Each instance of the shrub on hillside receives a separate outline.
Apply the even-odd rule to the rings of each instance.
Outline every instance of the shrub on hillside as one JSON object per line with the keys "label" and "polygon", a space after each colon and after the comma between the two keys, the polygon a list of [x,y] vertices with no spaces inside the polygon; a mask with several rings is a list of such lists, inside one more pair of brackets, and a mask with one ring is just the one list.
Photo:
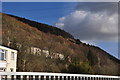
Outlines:
{"label": "shrub on hillside", "polygon": [[63,72],[67,73],[78,74],[93,74],[93,71],[91,67],[88,62],[82,62],[76,63],[77,62],[69,64],[67,68],[62,70],[64,71]]}

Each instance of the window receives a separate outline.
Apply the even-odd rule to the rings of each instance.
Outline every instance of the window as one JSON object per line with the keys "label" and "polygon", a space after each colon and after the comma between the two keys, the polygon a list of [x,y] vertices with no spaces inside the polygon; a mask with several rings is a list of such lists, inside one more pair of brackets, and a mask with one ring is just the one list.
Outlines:
{"label": "window", "polygon": [[14,52],[11,52],[11,60],[14,60]]}
{"label": "window", "polygon": [[10,68],[10,71],[13,72],[13,68]]}
{"label": "window", "polygon": [[0,60],[6,60],[6,50],[2,49],[0,49]]}
{"label": "window", "polygon": [[6,69],[4,68],[0,68],[0,72],[5,72]]}

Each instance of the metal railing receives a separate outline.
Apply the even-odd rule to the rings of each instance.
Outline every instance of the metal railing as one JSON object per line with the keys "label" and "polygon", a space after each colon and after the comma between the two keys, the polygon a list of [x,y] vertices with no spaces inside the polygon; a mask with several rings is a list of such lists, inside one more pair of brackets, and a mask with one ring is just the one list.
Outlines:
{"label": "metal railing", "polygon": [[44,73],[40,72],[0,72],[0,80],[120,80],[120,76],[112,76],[98,75],[91,75],[77,74],[72,74],[58,73],[48,73],[42,72]]}

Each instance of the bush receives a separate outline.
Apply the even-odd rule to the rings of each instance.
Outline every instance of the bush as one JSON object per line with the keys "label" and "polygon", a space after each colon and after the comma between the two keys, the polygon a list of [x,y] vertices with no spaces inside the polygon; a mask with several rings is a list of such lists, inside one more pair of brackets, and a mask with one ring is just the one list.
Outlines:
{"label": "bush", "polygon": [[93,74],[93,71],[91,67],[88,62],[80,62],[78,63],[73,63],[69,64],[66,70],[64,68],[64,72],[75,74]]}
{"label": "bush", "polygon": [[87,58],[89,62],[90,65],[93,66],[98,62],[96,61],[98,61],[96,56],[93,54],[91,50],[89,50],[87,54]]}

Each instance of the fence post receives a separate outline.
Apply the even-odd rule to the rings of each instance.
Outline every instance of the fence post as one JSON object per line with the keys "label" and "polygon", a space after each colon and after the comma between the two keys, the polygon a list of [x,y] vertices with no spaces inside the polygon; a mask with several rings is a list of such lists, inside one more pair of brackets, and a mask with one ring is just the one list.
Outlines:
{"label": "fence post", "polygon": [[23,75],[20,75],[20,80],[23,80]]}
{"label": "fence post", "polygon": [[41,80],[41,76],[39,74],[38,76],[38,80]]}

